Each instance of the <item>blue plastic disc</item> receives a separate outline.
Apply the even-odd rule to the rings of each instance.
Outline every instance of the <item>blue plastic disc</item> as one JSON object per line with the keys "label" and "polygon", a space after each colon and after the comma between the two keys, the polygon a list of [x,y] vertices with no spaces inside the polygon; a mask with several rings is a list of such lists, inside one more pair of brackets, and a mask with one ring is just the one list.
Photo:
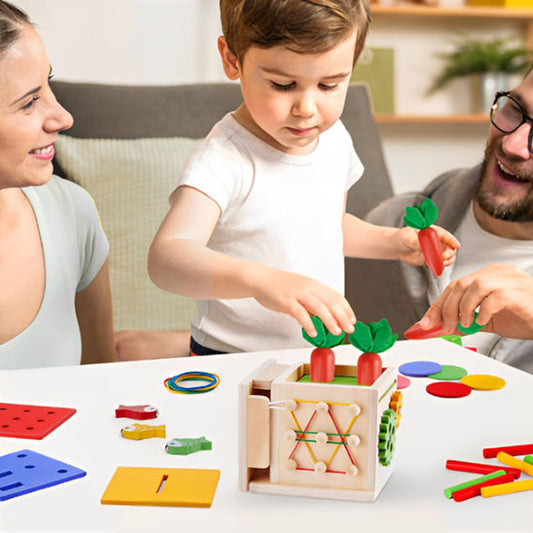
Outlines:
{"label": "blue plastic disc", "polygon": [[399,369],[400,372],[405,375],[415,377],[426,377],[432,374],[438,373],[442,369],[441,365],[435,362],[427,361],[412,361],[414,362],[405,363],[400,366]]}

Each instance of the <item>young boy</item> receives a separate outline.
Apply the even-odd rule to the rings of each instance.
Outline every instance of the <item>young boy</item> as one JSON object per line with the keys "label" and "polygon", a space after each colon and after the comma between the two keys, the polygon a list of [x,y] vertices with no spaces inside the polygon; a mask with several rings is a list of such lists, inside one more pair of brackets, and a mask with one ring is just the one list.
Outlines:
{"label": "young boy", "polygon": [[[191,327],[191,352],[198,355],[228,352],[279,349],[305,346],[300,326],[312,337],[316,334],[310,316],[317,314],[332,333],[352,332],[356,317],[344,296],[344,255],[402,260],[414,265],[423,263],[415,231],[410,228],[396,229],[371,225],[345,212],[346,192],[363,173],[363,166],[354,150],[352,140],[340,121],[352,68],[363,46],[369,23],[368,0],[220,0],[223,35],[217,43],[227,78],[240,81],[244,103],[217,123],[200,148],[192,155],[170,200],[171,207],[154,240],[148,258],[149,275],[160,288],[199,299],[198,314]],[[445,265],[452,262],[459,242],[439,227]]]}

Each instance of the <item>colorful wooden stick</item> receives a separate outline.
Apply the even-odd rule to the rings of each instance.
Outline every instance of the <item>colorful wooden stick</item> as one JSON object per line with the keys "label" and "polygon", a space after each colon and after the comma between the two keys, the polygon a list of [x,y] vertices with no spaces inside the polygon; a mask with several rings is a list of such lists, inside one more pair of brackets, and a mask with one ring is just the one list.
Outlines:
{"label": "colorful wooden stick", "polygon": [[486,487],[481,487],[481,496],[485,497],[489,497],[523,491],[533,490],[533,479],[529,479],[527,480],[517,481]]}
{"label": "colorful wooden stick", "polygon": [[497,477],[461,490],[456,491],[451,495],[454,501],[460,502],[480,495],[483,487],[506,484],[511,484],[514,480],[514,475],[509,473],[502,476]]}
{"label": "colorful wooden stick", "polygon": [[504,452],[512,456],[529,454],[533,453],[533,444],[523,444],[525,445],[520,445],[502,446],[490,448],[483,448],[483,458],[495,458],[500,451]]}
{"label": "colorful wooden stick", "polygon": [[533,477],[533,465],[530,464],[514,457],[505,452],[502,451],[497,454],[496,458],[502,463],[512,467],[517,468],[528,475]]}
{"label": "colorful wooden stick", "polygon": [[483,474],[487,474],[499,470],[504,470],[508,473],[512,474],[514,478],[518,479],[522,473],[519,469],[510,467],[502,467],[498,465],[494,465],[479,463],[468,462],[452,460],[447,460],[446,464],[446,468],[450,470]]}
{"label": "colorful wooden stick", "polygon": [[498,470],[491,473],[453,486],[446,488],[444,491],[446,498],[451,499],[454,492],[482,483],[488,480],[507,475],[504,470]]}

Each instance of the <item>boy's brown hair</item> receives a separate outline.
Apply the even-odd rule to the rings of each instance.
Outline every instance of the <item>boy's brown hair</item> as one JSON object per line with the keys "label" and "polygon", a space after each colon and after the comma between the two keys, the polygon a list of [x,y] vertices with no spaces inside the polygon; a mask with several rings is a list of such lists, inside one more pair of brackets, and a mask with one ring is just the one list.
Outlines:
{"label": "boy's brown hair", "polygon": [[247,50],[253,45],[264,48],[282,45],[298,53],[319,53],[327,51],[349,36],[354,30],[358,32],[354,56],[354,64],[362,51],[370,23],[369,0],[220,0],[220,8],[223,33],[229,48],[241,63]]}

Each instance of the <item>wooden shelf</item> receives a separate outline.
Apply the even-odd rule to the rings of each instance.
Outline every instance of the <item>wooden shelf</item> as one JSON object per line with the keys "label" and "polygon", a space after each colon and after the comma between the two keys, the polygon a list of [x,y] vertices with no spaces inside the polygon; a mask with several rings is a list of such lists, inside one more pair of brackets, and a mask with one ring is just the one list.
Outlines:
{"label": "wooden shelf", "polygon": [[390,6],[372,3],[371,6],[371,14],[376,15],[440,17],[489,18],[493,18],[513,20],[519,20],[526,24],[525,33],[525,46],[533,51],[533,8],[517,8],[483,7],[444,8],[429,6],[410,4],[401,4]]}
{"label": "wooden shelf", "polygon": [[375,115],[374,118],[377,124],[488,124],[490,120],[488,114],[455,114],[453,115]]}
{"label": "wooden shelf", "polygon": [[[372,15],[379,16],[400,16],[404,17],[413,16],[427,17],[472,18],[499,19],[516,20],[525,24],[525,46],[533,51],[533,8],[476,7],[446,8],[435,6],[406,3],[402,3],[389,6],[371,2],[370,10]],[[375,115],[374,119],[379,124],[454,124],[461,125],[474,124],[487,125],[491,122],[487,113],[485,114],[416,115]]]}
{"label": "wooden shelf", "polygon": [[403,4],[388,6],[377,4],[371,4],[371,13],[378,15],[432,16],[449,17],[473,17],[519,19],[533,19],[533,8],[472,7],[456,8],[441,8],[437,7]]}

